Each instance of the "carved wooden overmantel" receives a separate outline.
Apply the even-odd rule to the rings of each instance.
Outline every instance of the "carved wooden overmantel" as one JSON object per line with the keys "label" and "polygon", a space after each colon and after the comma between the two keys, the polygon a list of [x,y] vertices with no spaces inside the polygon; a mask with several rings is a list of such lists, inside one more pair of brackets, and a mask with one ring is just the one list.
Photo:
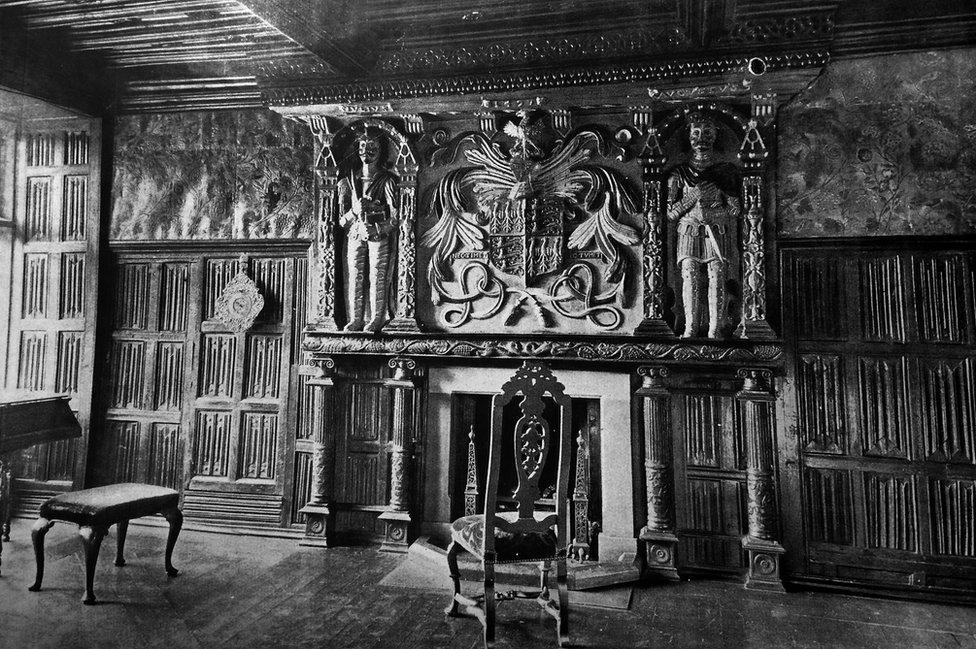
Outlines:
{"label": "carved wooden overmantel", "polygon": [[[368,93],[335,94],[332,89],[267,87],[265,95],[273,110],[308,125],[316,140],[317,201],[313,313],[301,346],[313,364],[329,359],[352,367],[367,357],[387,357],[393,376],[381,382],[391,392],[389,501],[380,516],[386,550],[403,551],[421,520],[414,508],[422,479],[410,441],[419,438],[415,404],[425,396],[411,376],[431,366],[465,367],[537,359],[634,375],[634,453],[646,486],[635,497],[647,519],[633,532],[648,574],[677,579],[682,529],[676,517],[674,393],[670,373],[686,377],[703,371],[729,386],[739,370],[750,371],[739,394],[750,462],[741,486],[748,489],[751,515],[742,542],[748,586],[774,588],[779,584],[779,533],[762,525],[775,515],[776,479],[770,457],[776,436],[770,403],[771,377],[781,375],[785,356],[776,330],[779,315],[768,310],[768,292],[775,289],[775,241],[771,239],[773,173],[767,164],[775,150],[775,119],[778,106],[813,79],[827,59],[823,51],[740,57],[655,69],[639,81],[624,73],[609,75],[603,84],[498,92],[491,84],[455,87],[431,80],[429,93],[408,83]],[[375,331],[349,331],[352,282],[340,271],[349,246],[342,221],[350,211],[339,195],[351,153],[350,134],[359,129],[383,133],[387,143],[386,168],[396,177],[396,231],[391,237],[395,271],[389,279],[389,322]],[[727,237],[720,254],[729,291],[699,310],[722,311],[725,325],[686,337],[678,227],[672,178],[692,161],[689,141],[692,124],[703,119],[714,125],[715,162],[724,165],[734,183],[722,187],[722,224],[711,222],[701,201],[702,231]],[[328,504],[324,484],[307,508],[307,520]],[[685,206],[693,211],[710,189],[705,185],[698,194],[685,188]],[[467,460],[473,440],[468,439],[457,452]],[[476,497],[469,478],[464,497]],[[723,388],[729,404],[737,389]]]}

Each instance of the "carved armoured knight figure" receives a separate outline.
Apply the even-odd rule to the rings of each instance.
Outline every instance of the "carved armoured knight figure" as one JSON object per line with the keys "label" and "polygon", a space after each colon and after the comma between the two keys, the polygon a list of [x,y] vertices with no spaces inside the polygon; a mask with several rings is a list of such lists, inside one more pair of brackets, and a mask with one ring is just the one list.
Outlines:
{"label": "carved armoured knight figure", "polygon": [[[362,167],[340,181],[338,189],[340,212],[339,223],[347,232],[347,266],[348,270],[347,307],[349,321],[344,331],[379,331],[387,321],[387,298],[389,287],[389,272],[392,234],[397,228],[397,178],[381,167],[381,141],[364,131],[355,142]],[[368,313],[366,308],[368,282]]]}
{"label": "carved armoured knight figure", "polygon": [[677,263],[680,268],[685,322],[682,338],[699,336],[703,327],[703,303],[707,302],[708,320],[708,337],[714,338],[722,336],[726,318],[726,305],[727,237],[735,231],[734,224],[741,210],[738,194],[737,174],[734,165],[714,162],[714,146],[718,132],[717,124],[709,117],[700,113],[692,113],[687,118],[692,155],[688,163],[675,167],[668,178],[668,219],[677,221]]}

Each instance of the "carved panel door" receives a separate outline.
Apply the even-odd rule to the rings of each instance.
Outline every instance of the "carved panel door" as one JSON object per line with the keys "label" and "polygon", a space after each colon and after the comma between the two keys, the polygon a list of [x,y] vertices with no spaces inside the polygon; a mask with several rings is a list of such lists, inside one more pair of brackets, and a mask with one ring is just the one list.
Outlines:
{"label": "carved panel door", "polygon": [[15,196],[9,340],[4,395],[10,398],[37,396],[41,394],[71,394],[71,408],[76,412],[83,429],[83,438],[35,446],[24,454],[17,470],[18,507],[26,511],[36,511],[36,504],[54,492],[81,485],[84,476],[91,401],[92,361],[94,352],[99,223],[99,124],[91,119],[69,118],[23,122],[17,149],[17,175]]}
{"label": "carved panel door", "polygon": [[974,280],[975,254],[965,250],[925,251],[839,248],[790,251],[785,258],[787,331],[796,354],[791,368],[795,392],[786,394],[786,407],[795,417],[795,435],[799,464],[783,493],[794,500],[786,510],[795,517],[789,526],[795,546],[805,549],[799,572],[813,578],[942,591],[970,588],[976,572],[976,350]]}
{"label": "carved panel door", "polygon": [[740,574],[746,565],[741,540],[747,529],[745,475],[746,463],[745,440],[740,422],[739,404],[734,395],[733,386],[717,382],[714,387],[702,388],[692,387],[676,390],[672,398],[672,412],[675,465],[676,520],[680,542],[678,557],[682,569]]}
{"label": "carved panel door", "polygon": [[[288,521],[295,426],[293,397],[299,338],[305,322],[305,283],[307,263],[300,244],[265,244],[258,251],[254,245],[182,244],[178,247],[161,243],[116,247],[114,315],[103,433],[99,448],[99,479],[103,482],[134,480],[184,488],[184,510],[187,516],[214,523],[250,526],[277,526]],[[229,280],[243,267],[264,297],[264,306],[251,328],[238,333],[217,319],[217,301]]]}

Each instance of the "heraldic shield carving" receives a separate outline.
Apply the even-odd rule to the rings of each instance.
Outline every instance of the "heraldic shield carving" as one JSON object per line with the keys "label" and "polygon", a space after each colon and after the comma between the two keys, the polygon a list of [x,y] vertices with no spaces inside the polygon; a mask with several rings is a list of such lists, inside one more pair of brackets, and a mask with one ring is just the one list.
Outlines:
{"label": "heraldic shield carving", "polygon": [[630,259],[625,250],[641,241],[637,230],[623,221],[639,215],[636,204],[620,172],[596,162],[607,150],[600,132],[583,128],[568,138],[555,137],[545,118],[522,111],[493,139],[480,132],[466,135],[445,152],[450,161],[463,157],[467,164],[446,173],[429,195],[425,213],[437,219],[420,241],[432,251],[427,274],[440,322],[451,329],[476,321],[503,317],[506,325],[516,324],[525,314],[534,317],[536,326],[553,327],[560,317],[588,321],[601,330],[615,330],[623,321],[624,286]]}

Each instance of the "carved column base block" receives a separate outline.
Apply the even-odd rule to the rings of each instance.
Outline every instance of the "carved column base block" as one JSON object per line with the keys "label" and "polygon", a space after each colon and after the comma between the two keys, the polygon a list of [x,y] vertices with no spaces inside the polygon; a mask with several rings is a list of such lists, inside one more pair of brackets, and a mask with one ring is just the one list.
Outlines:
{"label": "carved column base block", "polygon": [[652,336],[669,337],[674,337],[675,333],[662,318],[645,318],[638,326],[635,330],[635,334]]}
{"label": "carved column base block", "polygon": [[403,511],[387,511],[381,514],[377,517],[384,522],[385,526],[384,540],[379,550],[383,551],[397,553],[406,553],[409,544],[408,535],[411,518],[409,512]]}
{"label": "carved column base block", "polygon": [[779,543],[747,536],[742,539],[743,548],[748,552],[748,570],[744,588],[754,590],[761,590],[781,593],[785,592],[780,574],[780,560],[785,551]]}
{"label": "carved column base block", "polygon": [[649,576],[655,576],[668,581],[679,581],[679,576],[676,565],[676,547],[679,539],[675,534],[665,531],[654,531],[645,526],[641,531],[639,537],[645,546],[645,573]]}
{"label": "carved column base block", "polygon": [[774,340],[778,337],[768,323],[764,320],[744,320],[739,329],[738,335],[742,338],[756,340]]}
{"label": "carved column base block", "polygon": [[395,317],[383,326],[382,331],[389,333],[418,333],[420,330],[417,322],[414,318]]}
{"label": "carved column base block", "polygon": [[298,542],[300,546],[319,547],[329,547],[333,544],[332,533],[332,524],[333,520],[328,505],[308,503],[300,511],[306,518],[305,536]]}

